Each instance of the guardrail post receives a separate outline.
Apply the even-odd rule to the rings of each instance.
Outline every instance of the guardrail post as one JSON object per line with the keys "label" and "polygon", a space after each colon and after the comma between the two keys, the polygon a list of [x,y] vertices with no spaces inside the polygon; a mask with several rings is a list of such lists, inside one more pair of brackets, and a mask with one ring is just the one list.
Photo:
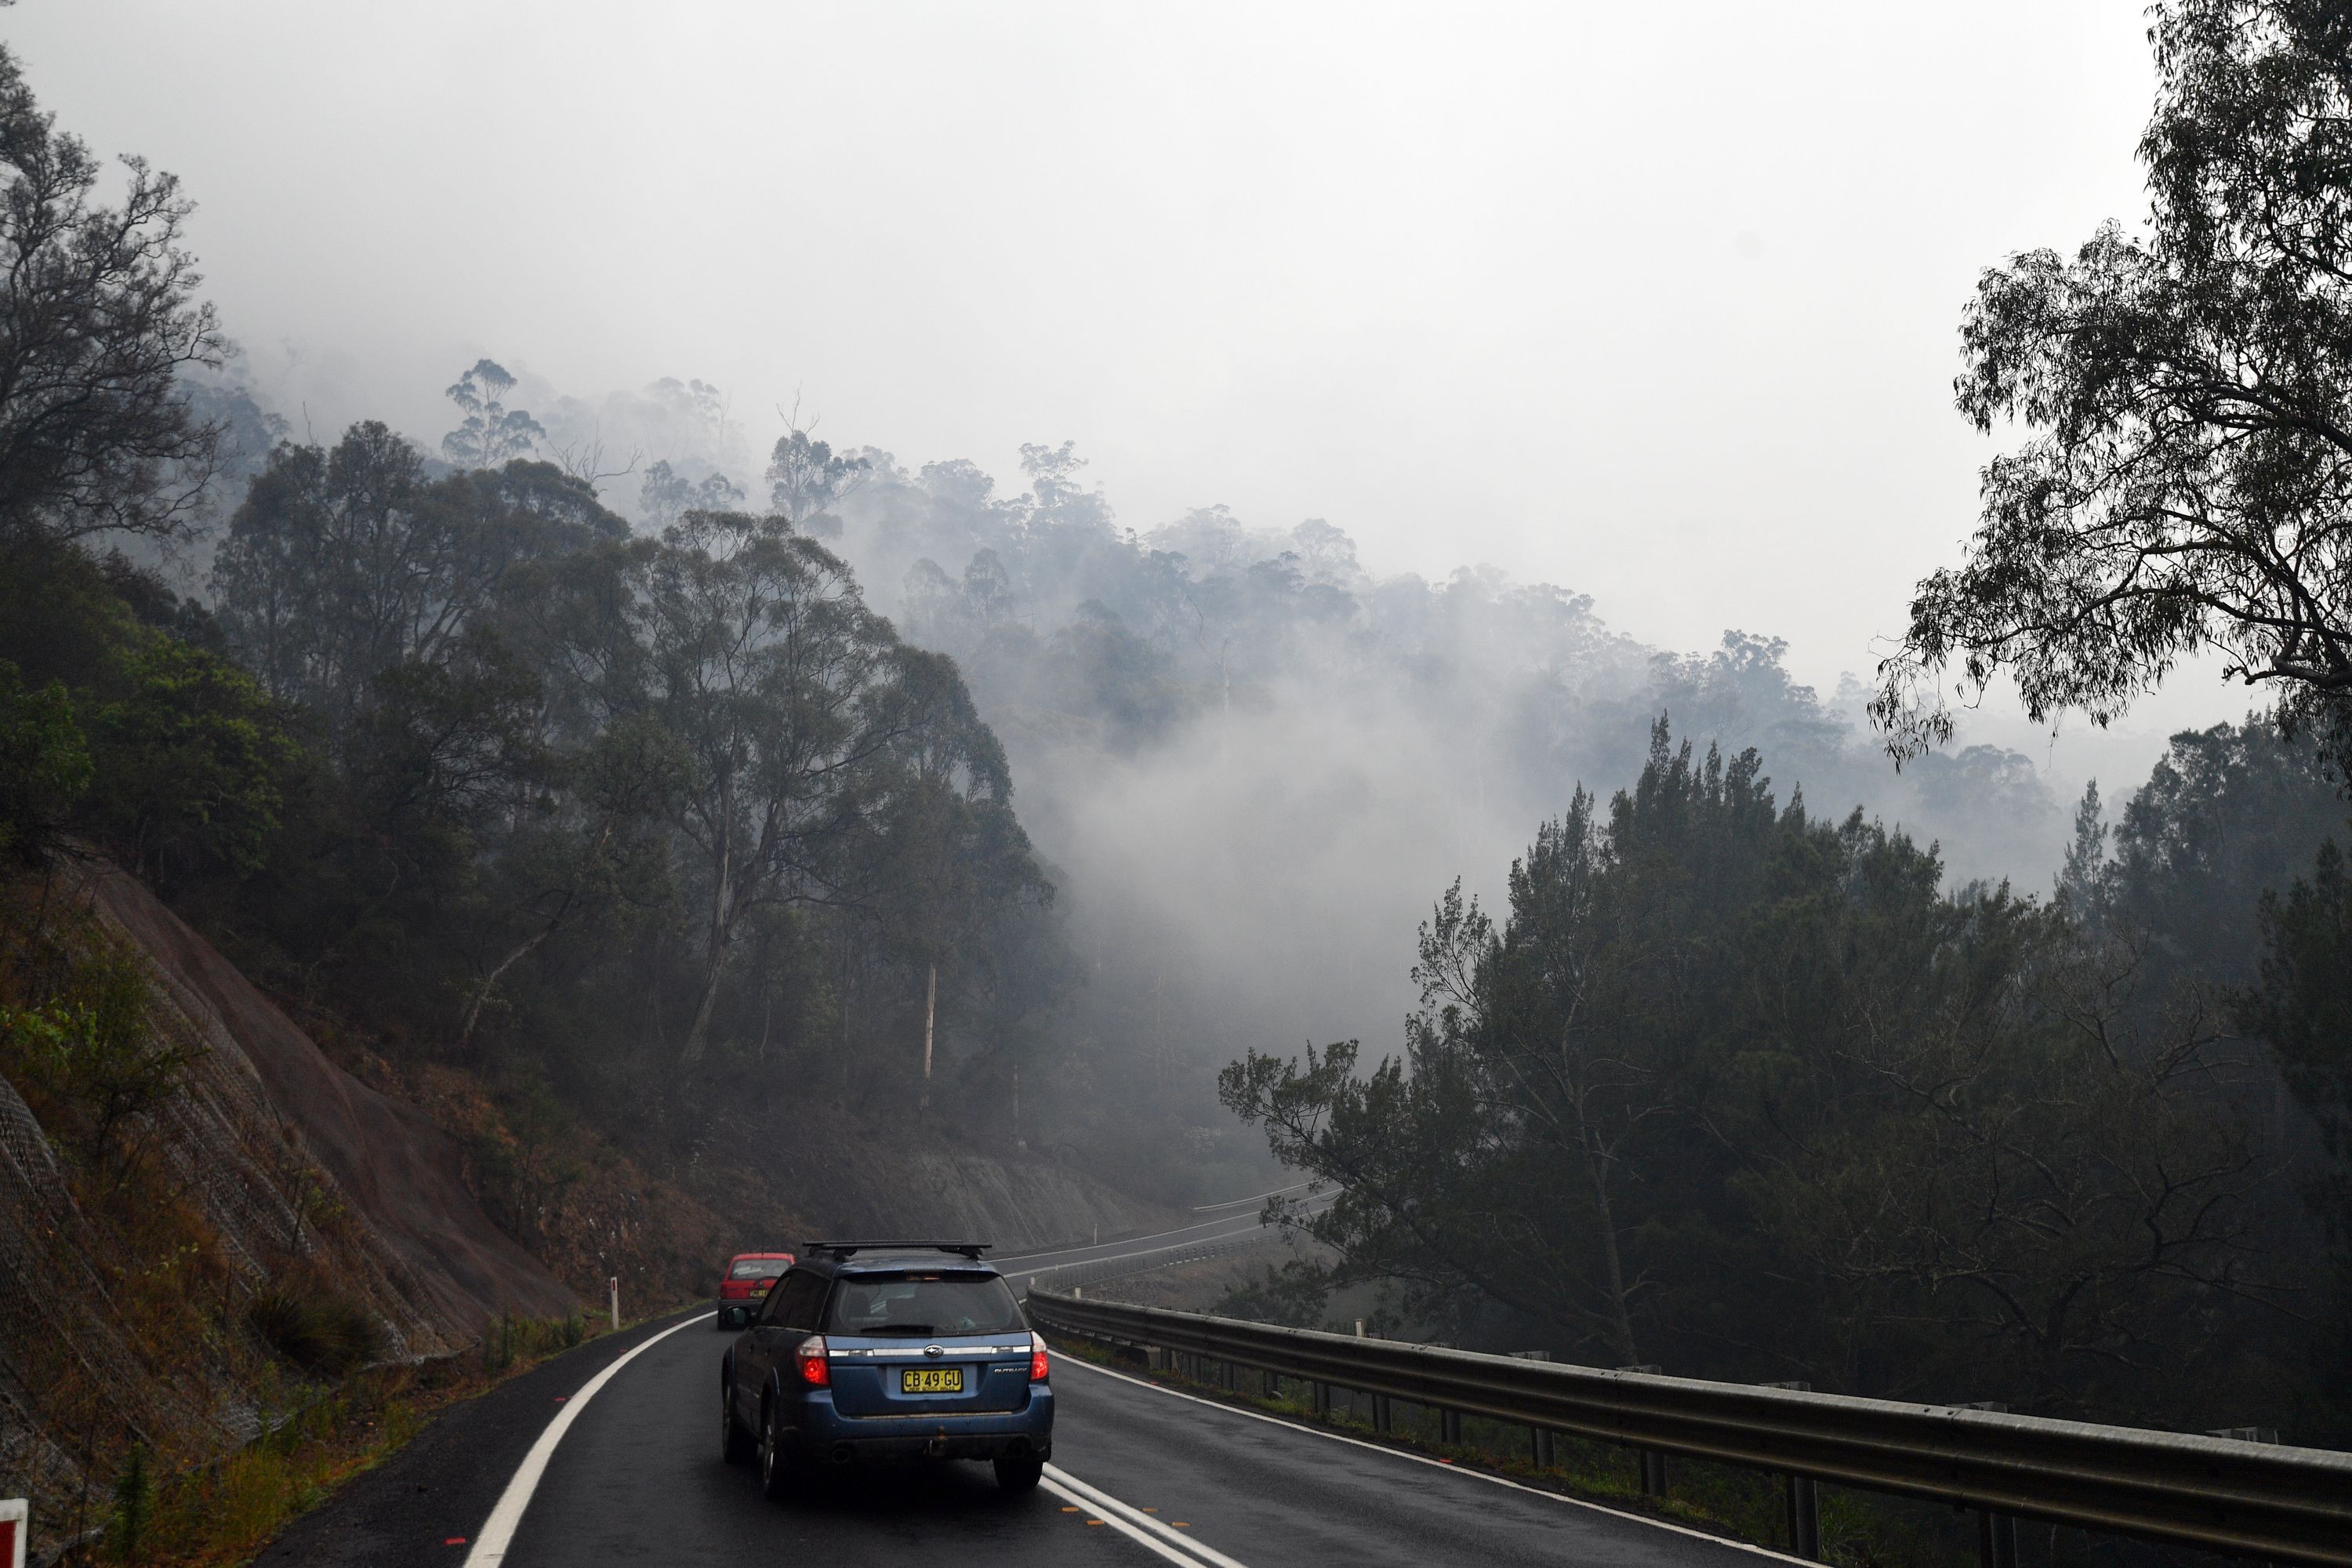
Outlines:
{"label": "guardrail post", "polygon": [[[1664,1499],[1668,1494],[1667,1457],[1664,1451],[1639,1448],[1642,1488],[1644,1495]],[[1662,1374],[1662,1366],[1657,1363],[1633,1363],[1618,1367],[1617,1371],[1651,1375]]]}
{"label": "guardrail post", "polygon": [[1318,1381],[1310,1383],[1310,1401],[1313,1412],[1318,1418],[1328,1419],[1331,1410],[1331,1386],[1328,1383]]}
{"label": "guardrail post", "polygon": [[[1814,1561],[1821,1561],[1818,1488],[1813,1477],[1790,1473],[1783,1476],[1785,1516],[1790,1554]],[[1769,1382],[1760,1386],[1811,1392],[1810,1381],[1801,1380]]]}
{"label": "guardrail post", "polygon": [[1279,1375],[1272,1370],[1262,1370],[1260,1374],[1261,1382],[1260,1396],[1270,1401],[1279,1397]]}
{"label": "guardrail post", "polygon": [[2017,1568],[2016,1521],[2013,1516],[1980,1510],[1978,1515],[1979,1525],[1979,1556],[1982,1568]]}
{"label": "guardrail post", "polygon": [[1784,1477],[1786,1510],[1790,1554],[1816,1562],[1821,1560],[1818,1488],[1813,1477],[1790,1474]]}
{"label": "guardrail post", "polygon": [[[2017,1568],[2016,1522],[2013,1516],[1981,1510],[1978,1511],[1980,1568]],[[2006,1414],[2008,1407],[2003,1402],[1980,1401],[1960,1404],[1957,1408]]]}
{"label": "guardrail post", "polygon": [[[2209,1429],[2206,1435],[2214,1437],[2269,1445],[2278,1445],[2281,1441],[2278,1428],[2250,1426]],[[2266,1559],[2260,1564],[2260,1568],[2273,1568],[2273,1564]]]}
{"label": "guardrail post", "polygon": [[1374,1394],[1372,1397],[1372,1412],[1374,1431],[1381,1435],[1389,1435],[1391,1430],[1391,1402],[1388,1395]]}
{"label": "guardrail post", "polygon": [[1448,1446],[1460,1447],[1463,1442],[1461,1412],[1448,1408],[1441,1411],[1441,1442]]}
{"label": "guardrail post", "polygon": [[[1530,1465],[1538,1470],[1552,1468],[1553,1459],[1551,1434],[1544,1428],[1530,1426],[1528,1430]],[[1511,1359],[1548,1363],[1551,1359],[1549,1351],[1531,1350],[1507,1352]]]}

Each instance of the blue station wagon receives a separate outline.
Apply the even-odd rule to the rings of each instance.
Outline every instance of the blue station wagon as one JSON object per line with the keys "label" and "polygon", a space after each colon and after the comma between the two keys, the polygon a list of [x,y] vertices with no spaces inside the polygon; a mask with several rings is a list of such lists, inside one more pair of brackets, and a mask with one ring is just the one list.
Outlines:
{"label": "blue station wagon", "polygon": [[992,1461],[1000,1486],[1017,1494],[1034,1488],[1051,1451],[1054,1408],[1045,1342],[1027,1324],[1011,1289],[973,1243],[809,1242],[797,1261],[767,1292],[751,1322],[724,1352],[721,1371],[722,1455],[730,1464],[758,1458],[763,1489],[772,1498],[785,1495],[796,1473],[866,1459],[983,1459]]}

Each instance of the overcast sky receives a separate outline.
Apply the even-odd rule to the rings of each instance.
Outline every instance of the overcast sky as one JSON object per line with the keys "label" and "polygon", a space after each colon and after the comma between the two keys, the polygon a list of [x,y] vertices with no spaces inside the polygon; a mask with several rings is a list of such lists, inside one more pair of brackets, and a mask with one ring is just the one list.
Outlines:
{"label": "overcast sky", "polygon": [[[1827,688],[1899,627],[1910,583],[1958,554],[1989,450],[1950,408],[1958,315],[1978,269],[2021,247],[2076,245],[2101,219],[2145,211],[2134,145],[2151,86],[2140,0],[1499,5],[778,5],[772,0],[339,5],[310,0],[26,0],[0,17],[47,106],[103,152],[141,152],[186,179],[210,290],[260,380],[299,386],[319,434],[370,414],[430,437],[448,425],[438,391],[481,353],[583,395],[677,374],[718,382],[763,444],[796,388],[830,437],[919,461],[964,455],[1011,479],[1019,442],[1076,439],[1127,523],[1144,529],[1212,501],[1258,525],[1322,516],[1354,533],[1373,570],[1436,574],[1475,561],[1592,593],[1611,623],[1656,644],[1703,649],[1727,626],[1788,637],[1796,672]],[[2203,678],[2147,715],[2147,728],[2246,706]]]}

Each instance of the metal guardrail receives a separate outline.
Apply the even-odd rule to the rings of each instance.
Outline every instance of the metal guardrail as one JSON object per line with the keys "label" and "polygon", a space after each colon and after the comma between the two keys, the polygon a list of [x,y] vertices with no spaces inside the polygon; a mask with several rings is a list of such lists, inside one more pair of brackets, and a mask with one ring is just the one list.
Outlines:
{"label": "metal guardrail", "polygon": [[2013,1524],[2005,1552],[1995,1522],[2024,1517],[2269,1560],[2352,1568],[2352,1454],[1923,1405],[1571,1366],[1085,1300],[1031,1287],[1028,1310],[1036,1325],[1078,1337],[1189,1354],[1323,1384],[1666,1454],[1759,1468],[1793,1478],[1915,1497],[1981,1511],[1986,1558],[2014,1563]]}

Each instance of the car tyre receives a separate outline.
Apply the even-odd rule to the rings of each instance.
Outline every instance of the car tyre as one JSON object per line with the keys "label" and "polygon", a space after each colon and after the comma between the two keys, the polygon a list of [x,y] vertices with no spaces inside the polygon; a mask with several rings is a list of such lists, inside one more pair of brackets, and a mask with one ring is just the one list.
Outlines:
{"label": "car tyre", "polygon": [[721,1386],[722,1446],[722,1462],[731,1466],[740,1466],[751,1457],[753,1441],[737,1418],[732,1407],[731,1370],[728,1381],[723,1381]]}
{"label": "car tyre", "polygon": [[783,1500],[792,1491],[794,1468],[792,1457],[784,1451],[775,1407],[771,1404],[763,1410],[759,1446],[759,1458],[761,1490],[771,1500]]}
{"label": "car tyre", "polygon": [[1041,1479],[1045,1463],[1043,1458],[1033,1456],[999,1458],[993,1461],[995,1477],[1000,1489],[1009,1495],[1017,1496],[1024,1495],[1034,1489]]}

